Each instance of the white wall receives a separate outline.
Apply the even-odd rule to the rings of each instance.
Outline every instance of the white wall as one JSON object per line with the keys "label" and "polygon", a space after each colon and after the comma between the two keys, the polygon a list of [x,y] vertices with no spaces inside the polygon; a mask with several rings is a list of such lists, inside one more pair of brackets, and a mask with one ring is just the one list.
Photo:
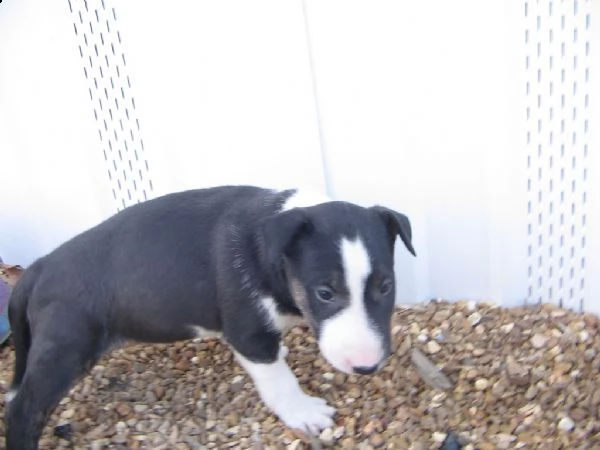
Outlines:
{"label": "white wall", "polygon": [[129,0],[115,5],[133,82],[136,90],[145,140],[152,152],[154,179],[162,192],[231,183],[243,183],[273,186],[288,186],[302,183],[324,188],[324,177],[301,3],[270,0],[251,2],[232,0],[209,2],[172,1],[167,9],[162,2]]}
{"label": "white wall", "polygon": [[[325,151],[331,167],[331,184],[336,195],[365,203],[380,201],[406,212],[412,219],[419,258],[413,261],[399,251],[399,279],[404,299],[441,297],[479,299],[492,297],[514,302],[523,300],[526,288],[522,280],[506,283],[506,274],[515,275],[514,269],[524,270],[525,251],[518,228],[524,226],[522,215],[526,204],[517,200],[525,185],[524,172],[511,172],[507,164],[522,167],[517,131],[510,113],[520,88],[517,67],[517,56],[510,51],[514,43],[515,11],[501,2],[374,2],[341,0],[327,2],[309,1],[307,9],[323,123]],[[513,253],[506,252],[506,244],[521,247]]]}
{"label": "white wall", "polygon": [[[524,16],[524,2],[462,0],[454,2],[410,2],[353,0],[173,1],[168,6],[156,1],[126,0],[120,2],[71,0],[59,6],[32,0],[0,4],[0,171],[5,195],[0,196],[0,253],[6,261],[24,264],[117,210],[142,199],[186,188],[246,183],[277,187],[311,185],[328,191],[335,197],[367,205],[379,203],[398,209],[411,217],[418,259],[399,248],[397,253],[399,301],[408,303],[436,297],[496,300],[509,305],[535,299],[529,252],[547,252],[547,242],[533,243],[528,233],[528,157],[533,149],[524,140],[529,126],[525,112],[532,99],[525,94],[525,84],[534,72],[523,63],[530,49],[523,36],[536,15]],[[600,244],[598,209],[598,175],[600,159],[592,150],[587,160],[588,227],[586,233],[585,309],[600,311],[598,284]],[[589,96],[598,98],[597,70],[591,70]],[[599,43],[598,31],[592,28],[580,35]],[[589,2],[579,2],[579,14],[589,14],[592,7]],[[591,126],[589,149],[598,147],[598,137]],[[543,277],[544,287],[557,281],[546,273]],[[568,21],[582,19],[567,11]],[[567,306],[578,307],[577,301],[567,299]],[[592,65],[591,54],[580,60]],[[581,44],[566,42],[571,50]]]}
{"label": "white wall", "polygon": [[7,263],[29,264],[33,259],[47,252],[72,235],[87,228],[114,211],[96,128],[91,111],[81,64],[75,52],[73,28],[67,2],[43,2],[28,0],[20,2],[3,2],[0,7],[0,252]]}

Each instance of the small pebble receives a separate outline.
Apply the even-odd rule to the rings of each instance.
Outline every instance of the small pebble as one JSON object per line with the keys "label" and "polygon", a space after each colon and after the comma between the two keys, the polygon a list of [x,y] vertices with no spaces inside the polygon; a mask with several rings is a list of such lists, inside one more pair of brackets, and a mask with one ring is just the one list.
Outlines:
{"label": "small pebble", "polygon": [[60,414],[60,418],[64,420],[69,420],[73,418],[75,414],[75,409],[71,408],[69,409],[67,409]]}
{"label": "small pebble", "polygon": [[320,433],[319,438],[323,443],[330,445],[334,440],[333,436],[333,432],[331,428],[326,428]]}
{"label": "small pebble", "polygon": [[378,448],[382,447],[385,443],[385,439],[382,434],[378,433],[374,433],[369,439],[369,442],[373,447]]}
{"label": "small pebble", "polygon": [[345,427],[343,426],[339,426],[338,428],[337,426],[333,432],[333,438],[336,440],[340,439],[345,433]]}
{"label": "small pebble", "polygon": [[479,357],[485,354],[486,352],[486,350],[481,348],[475,348],[472,353],[474,356]]}
{"label": "small pebble", "polygon": [[440,432],[437,431],[432,434],[432,438],[434,442],[439,443],[443,443],[446,438],[448,433]]}
{"label": "small pebble", "polygon": [[567,416],[562,418],[561,418],[558,423],[558,428],[564,431],[565,431],[569,432],[573,430],[575,426],[575,424],[571,418]]}
{"label": "small pebble", "polygon": [[432,354],[436,354],[437,353],[441,350],[441,346],[434,340],[429,340],[426,346],[428,353]]}
{"label": "small pebble", "polygon": [[133,409],[130,404],[124,403],[119,403],[121,404],[117,405],[116,410],[119,416],[123,418],[127,417],[132,413]]}
{"label": "small pebble", "polygon": [[590,336],[589,332],[587,330],[583,330],[579,332],[578,337],[580,342],[584,343],[588,341]]}
{"label": "small pebble", "polygon": [[479,391],[482,391],[488,388],[490,383],[489,382],[488,380],[483,378],[480,378],[476,380],[474,384],[476,389]]}
{"label": "small pebble", "polygon": [[545,346],[546,345],[547,339],[544,335],[540,334],[534,334],[531,339],[531,343],[534,348],[539,349]]}
{"label": "small pebble", "polygon": [[148,409],[148,406],[143,404],[137,404],[135,405],[134,406],[134,410],[136,414],[141,414],[145,413]]}
{"label": "small pebble", "polygon": [[[291,444],[287,445],[286,449],[289,450],[297,450],[301,449],[303,445],[302,440],[298,439],[295,439]],[[257,447],[257,450],[259,449],[259,447]],[[262,449],[262,445],[260,448],[261,449]]]}
{"label": "small pebble", "polygon": [[356,445],[355,441],[353,438],[347,437],[342,440],[341,447],[346,450],[348,450],[355,449]]}
{"label": "small pebble", "polygon": [[475,312],[468,316],[469,323],[473,326],[473,327],[479,324],[482,318],[482,316],[479,312]]}

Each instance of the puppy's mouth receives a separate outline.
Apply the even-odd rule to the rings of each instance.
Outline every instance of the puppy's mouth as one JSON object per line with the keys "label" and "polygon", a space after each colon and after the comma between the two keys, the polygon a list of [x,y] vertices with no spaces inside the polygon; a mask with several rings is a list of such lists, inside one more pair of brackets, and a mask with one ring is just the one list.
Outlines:
{"label": "puppy's mouth", "polygon": [[383,361],[373,366],[353,366],[351,367],[352,371],[353,374],[358,375],[372,375],[379,371],[382,367],[384,365]]}
{"label": "puppy's mouth", "polygon": [[357,375],[366,376],[375,374],[380,371],[384,364],[384,362],[380,362],[379,364],[372,366],[353,366],[348,360],[341,364],[335,364],[332,362],[329,363],[338,370],[348,375]]}
{"label": "puppy's mouth", "polygon": [[380,371],[385,366],[390,355],[389,351],[376,365],[367,365],[353,364],[352,359],[347,357],[340,360],[334,360],[329,358],[320,351],[330,365],[334,367],[335,369],[348,375],[357,375],[366,376],[373,375]]}
{"label": "puppy's mouth", "polygon": [[357,375],[373,375],[380,371],[384,367],[387,362],[388,356],[383,357],[377,364],[369,366],[357,365],[353,365],[349,363],[348,366],[350,369],[352,374]]}

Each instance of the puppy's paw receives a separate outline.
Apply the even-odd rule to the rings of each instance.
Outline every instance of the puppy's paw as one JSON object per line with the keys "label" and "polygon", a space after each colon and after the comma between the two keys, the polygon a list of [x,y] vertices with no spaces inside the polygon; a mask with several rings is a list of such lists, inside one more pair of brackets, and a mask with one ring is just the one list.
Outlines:
{"label": "puppy's paw", "polygon": [[335,412],[334,408],[328,405],[324,399],[317,397],[313,397],[301,392],[301,395],[296,396],[292,399],[288,399],[285,405],[276,412],[283,423],[290,428],[297,429],[308,433],[317,434],[323,429],[333,426],[333,416]]}

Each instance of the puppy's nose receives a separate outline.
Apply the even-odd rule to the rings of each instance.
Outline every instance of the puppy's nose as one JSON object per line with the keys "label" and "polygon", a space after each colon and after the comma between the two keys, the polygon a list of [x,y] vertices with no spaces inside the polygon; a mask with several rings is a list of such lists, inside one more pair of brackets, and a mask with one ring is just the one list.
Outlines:
{"label": "puppy's nose", "polygon": [[353,367],[353,371],[357,374],[362,375],[368,375],[374,373],[377,369],[378,365],[374,365],[374,366],[367,367],[365,366],[361,366]]}

